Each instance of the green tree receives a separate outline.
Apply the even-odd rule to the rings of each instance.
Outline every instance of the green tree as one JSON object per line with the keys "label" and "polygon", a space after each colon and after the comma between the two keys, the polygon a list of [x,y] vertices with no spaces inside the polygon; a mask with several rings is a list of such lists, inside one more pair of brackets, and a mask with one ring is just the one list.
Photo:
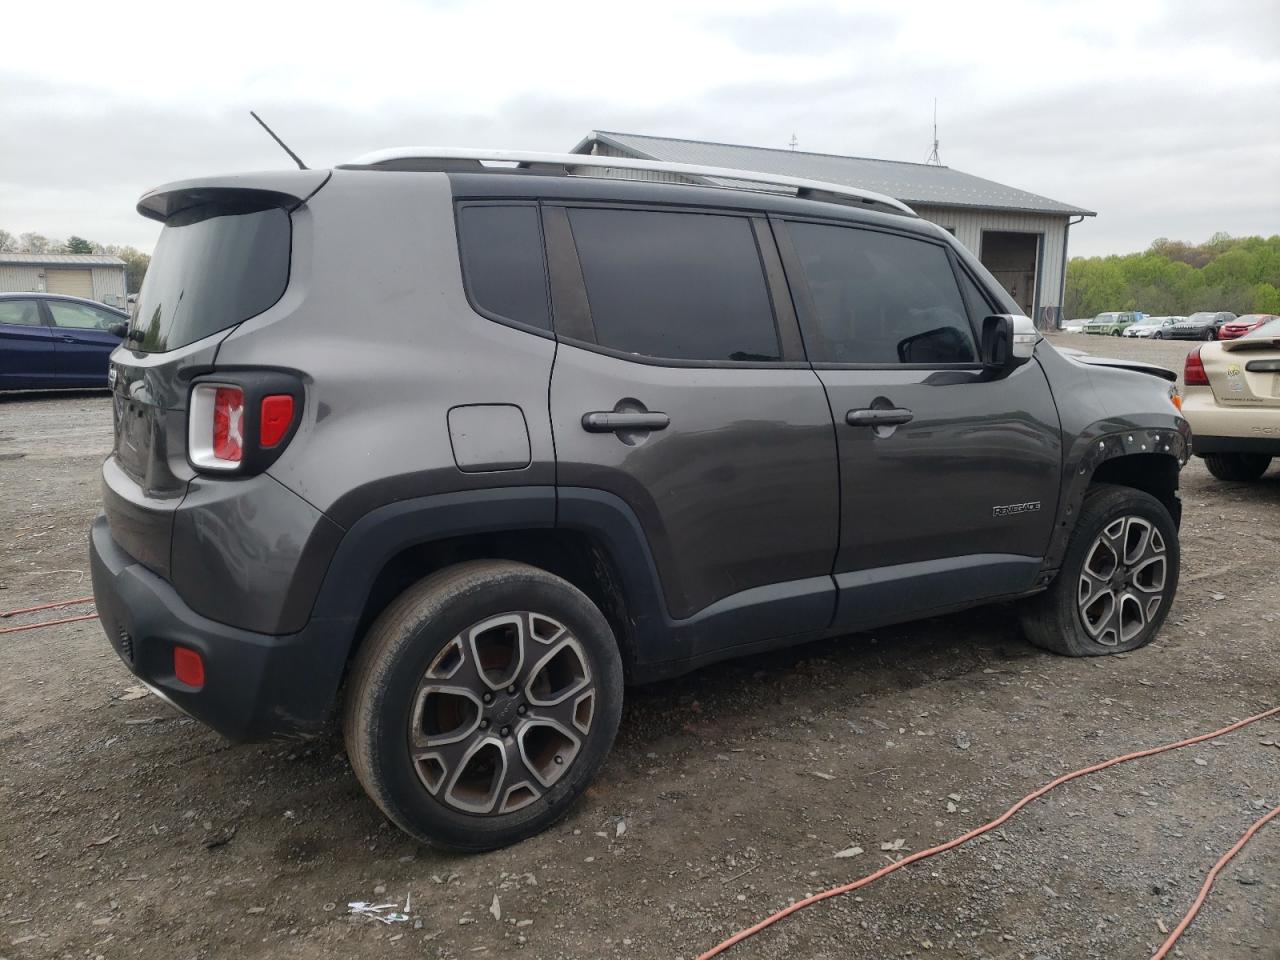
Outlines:
{"label": "green tree", "polygon": [[94,253],[95,245],[91,242],[78,236],[73,235],[67,239],[64,248],[65,252],[69,254],[81,255]]}
{"label": "green tree", "polygon": [[1159,237],[1143,253],[1072,259],[1068,265],[1064,311],[1072,318],[1092,316],[1102,312],[1120,310],[1140,310],[1152,315],[1185,314],[1203,310],[1229,310],[1238,314],[1280,311],[1280,236],[1234,238],[1220,231],[1203,244],[1191,244]]}
{"label": "green tree", "polygon": [[127,288],[129,293],[135,293],[139,292],[151,259],[149,255],[129,246],[116,249],[114,254],[126,262],[126,272]]}

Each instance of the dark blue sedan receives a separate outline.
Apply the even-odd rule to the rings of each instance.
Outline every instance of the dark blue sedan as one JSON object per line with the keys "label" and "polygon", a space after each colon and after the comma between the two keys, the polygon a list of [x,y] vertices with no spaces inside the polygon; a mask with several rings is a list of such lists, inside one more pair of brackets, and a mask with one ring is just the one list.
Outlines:
{"label": "dark blue sedan", "polygon": [[108,356],[121,341],[130,319],[126,313],[93,301],[72,297],[40,293],[0,293],[0,390],[29,390],[71,388],[105,388],[107,384]]}

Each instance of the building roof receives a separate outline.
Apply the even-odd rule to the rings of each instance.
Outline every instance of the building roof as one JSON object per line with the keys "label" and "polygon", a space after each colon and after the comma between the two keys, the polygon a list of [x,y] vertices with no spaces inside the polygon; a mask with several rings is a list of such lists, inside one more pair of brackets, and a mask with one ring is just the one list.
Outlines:
{"label": "building roof", "polygon": [[0,252],[0,264],[19,265],[84,267],[105,266],[105,267],[126,266],[123,260],[115,256],[94,254],[86,255],[43,253],[39,254]]}
{"label": "building roof", "polygon": [[936,165],[757,147],[605,131],[593,131],[572,149],[576,153],[589,153],[594,140],[640,158],[744,169],[843,184],[883,193],[907,203],[928,206],[962,207],[1049,214],[1095,216],[1094,212],[946,167]]}

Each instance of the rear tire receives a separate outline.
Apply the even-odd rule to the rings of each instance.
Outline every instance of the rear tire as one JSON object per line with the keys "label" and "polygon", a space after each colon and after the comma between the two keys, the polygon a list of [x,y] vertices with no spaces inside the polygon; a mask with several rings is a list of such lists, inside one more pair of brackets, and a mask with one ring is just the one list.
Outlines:
{"label": "rear tire", "polygon": [[565,815],[601,767],[617,732],[622,707],[623,671],[616,639],[599,609],[575,586],[541,569],[508,561],[472,561],[439,571],[406,590],[377,618],[356,655],[344,714],[344,737],[353,770],[364,789],[389,819],[417,840],[454,850],[471,852],[499,848],[537,834]]}
{"label": "rear tire", "polygon": [[1202,456],[1207,468],[1214,477],[1223,481],[1256,481],[1264,475],[1272,461],[1272,457],[1264,454],[1244,453],[1215,453]]}
{"label": "rear tire", "polygon": [[1048,589],[1021,604],[1020,617],[1026,637],[1034,644],[1055,653],[1077,657],[1106,655],[1134,650],[1150,642],[1163,624],[1177,591],[1180,559],[1178,534],[1170,514],[1161,502],[1141,490],[1109,484],[1096,484],[1086,494],[1059,573]]}

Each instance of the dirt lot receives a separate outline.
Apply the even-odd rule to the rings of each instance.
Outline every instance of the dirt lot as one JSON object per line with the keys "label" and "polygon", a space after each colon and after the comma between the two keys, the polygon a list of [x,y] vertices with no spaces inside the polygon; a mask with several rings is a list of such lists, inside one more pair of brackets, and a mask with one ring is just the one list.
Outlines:
{"label": "dirt lot", "polygon": [[[121,699],[133,682],[92,621],[4,636],[0,651],[0,958],[108,958],[689,957],[798,896],[859,876],[886,863],[885,841],[913,851],[964,832],[1059,773],[1116,754],[1206,731],[1280,703],[1280,468],[1256,486],[1223,485],[1194,460],[1183,473],[1183,586],[1167,627],[1154,645],[1131,656],[1072,662],[1027,646],[1009,609],[987,609],[718,666],[667,684],[631,691],[618,744],[598,783],[565,823],[509,851],[459,858],[416,846],[387,825],[355,783],[337,740],[234,748],[153,698]],[[1280,793],[1280,722],[1271,719],[1213,742],[1120,767],[1062,788],[988,837],[793,917],[728,953],[733,958],[1146,958],[1185,909],[1209,866]],[[88,594],[85,529],[97,509],[97,467],[110,446],[108,400],[92,395],[0,401],[0,610]],[[1280,821],[1263,830],[1228,869],[1181,947],[1181,957],[1280,959]],[[1188,346],[1075,336],[1058,342],[1180,366]],[[415,921],[392,927],[345,915],[348,900],[405,903]],[[833,854],[856,844],[867,852],[847,859]]]}

